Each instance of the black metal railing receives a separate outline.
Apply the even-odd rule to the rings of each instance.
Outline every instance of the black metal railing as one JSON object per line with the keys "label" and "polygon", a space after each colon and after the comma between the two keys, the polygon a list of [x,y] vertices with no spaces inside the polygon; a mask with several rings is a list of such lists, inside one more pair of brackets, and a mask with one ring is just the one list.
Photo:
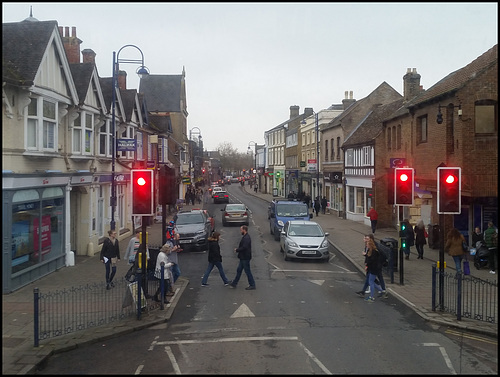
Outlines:
{"label": "black metal railing", "polygon": [[432,311],[437,310],[447,312],[457,316],[457,320],[465,318],[493,323],[498,323],[498,285],[496,281],[484,280],[468,275],[459,274],[455,273],[441,272],[434,263],[432,267]]}
{"label": "black metal railing", "polygon": [[[48,292],[41,292],[38,288],[34,288],[34,346],[38,347],[40,341],[109,324],[136,316],[138,320],[143,315],[147,315],[151,310],[164,308],[164,302],[157,303],[153,298],[159,286],[163,285],[163,293],[167,289],[163,279],[156,279],[154,276],[155,270],[148,270],[145,275],[137,275],[135,282],[130,282],[123,278],[114,281],[114,287],[108,290],[105,283],[95,283]],[[167,271],[159,270],[160,276],[165,276]],[[142,292],[139,305],[138,286]]]}

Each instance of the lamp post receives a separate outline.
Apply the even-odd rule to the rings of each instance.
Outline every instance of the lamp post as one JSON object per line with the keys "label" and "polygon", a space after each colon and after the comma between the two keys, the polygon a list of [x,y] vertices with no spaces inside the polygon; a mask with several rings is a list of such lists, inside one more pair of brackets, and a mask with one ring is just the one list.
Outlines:
{"label": "lamp post", "polygon": [[248,145],[248,152],[251,151],[250,146],[253,143],[255,149],[254,158],[254,164],[253,173],[255,174],[255,178],[254,185],[256,184],[257,168],[256,170],[256,153],[257,143],[253,141],[250,141]]}
{"label": "lamp post", "polygon": [[[112,210],[111,211],[111,219],[110,226],[111,230],[115,230],[116,225],[114,216],[117,202],[116,193],[115,171],[116,149],[116,100],[117,78],[119,67],[119,63],[131,63],[140,64],[140,66],[136,72],[141,79],[149,75],[149,71],[144,64],[144,56],[141,50],[136,45],[125,45],[118,50],[119,53],[113,52],[112,81],[112,160],[111,203]],[[134,47],[141,53],[141,59],[120,59],[119,56],[120,52],[127,47]]]}
{"label": "lamp post", "polygon": [[192,138],[193,130],[198,130],[193,133],[199,134],[198,135],[200,140],[201,138],[201,130],[197,127],[193,127],[189,132],[189,144],[190,148],[189,153],[189,174],[190,180],[192,177],[192,173],[193,157]]}
{"label": "lamp post", "polygon": [[[320,161],[319,150],[319,130],[318,117],[318,113],[317,113],[313,111],[313,112],[315,119],[315,123],[316,145],[316,186],[317,188],[316,193],[316,197],[320,196],[320,169],[319,165]],[[306,123],[305,118],[300,124],[305,125]]]}

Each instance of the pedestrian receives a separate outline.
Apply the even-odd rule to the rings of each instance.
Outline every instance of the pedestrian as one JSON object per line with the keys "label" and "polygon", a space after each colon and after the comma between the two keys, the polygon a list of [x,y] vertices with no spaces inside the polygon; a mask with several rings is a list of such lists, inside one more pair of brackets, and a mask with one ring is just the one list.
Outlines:
{"label": "pedestrian", "polygon": [[[141,243],[141,233],[140,229],[135,231],[135,236],[131,238],[128,244],[125,255],[124,254],[124,259],[128,261],[128,265],[134,265],[137,253],[138,250]],[[150,258],[149,250],[147,247],[147,260],[151,259]]]}
{"label": "pedestrian", "polygon": [[164,289],[164,296],[162,297],[165,303],[170,303],[167,299],[167,295],[169,291],[171,291],[172,272],[171,271],[171,262],[169,262],[167,254],[171,251],[171,243],[167,242],[161,248],[157,257],[154,276],[158,281],[158,287],[153,298],[153,301],[160,302],[159,296],[161,293],[162,282],[161,277],[161,263],[164,263],[163,285]]}
{"label": "pedestrian", "polygon": [[474,248],[478,247],[477,242],[484,241],[484,238],[482,233],[480,227],[475,227],[474,231],[472,235],[472,243],[471,247]]}
{"label": "pedestrian", "polygon": [[319,212],[321,207],[319,197],[316,197],[315,201],[314,202],[314,208],[316,215],[317,218],[319,214]]}
{"label": "pedestrian", "polygon": [[295,199],[295,196],[293,192],[291,191],[290,191],[287,198],[290,199]]}
{"label": "pedestrian", "polygon": [[239,264],[237,268],[236,276],[229,285],[232,288],[236,288],[241,276],[243,270],[244,270],[248,280],[249,285],[245,290],[252,290],[256,289],[254,278],[251,271],[250,266],[250,261],[252,257],[251,250],[251,239],[248,233],[248,226],[243,225],[239,228],[242,236],[238,248],[233,249],[238,255],[239,260]]}
{"label": "pedestrian", "polygon": [[256,183],[254,187],[254,191],[256,194],[258,190],[258,186]]}
{"label": "pedestrian", "polygon": [[484,241],[489,250],[488,258],[489,262],[490,271],[491,275],[496,273],[496,264],[498,249],[498,231],[495,227],[492,221],[488,221],[488,227],[484,233]]}
{"label": "pedestrian", "polygon": [[381,272],[382,267],[380,263],[380,253],[376,247],[375,243],[370,237],[367,242],[366,264],[370,290],[369,296],[365,298],[365,301],[370,303],[375,301],[374,297],[375,289],[376,289],[380,292],[382,291],[382,287],[375,282],[377,277]]}
{"label": "pedestrian", "polygon": [[371,225],[371,229],[373,234],[375,233],[378,220],[378,214],[376,210],[375,210],[373,206],[371,206],[366,216],[370,218]]}
{"label": "pedestrian", "polygon": [[[385,282],[383,276],[383,272],[381,268],[379,273],[374,283],[380,285],[379,296],[377,297],[382,297],[387,300],[388,294],[386,288]],[[363,252],[363,256],[365,256],[365,270],[367,270],[367,263],[368,242],[371,240],[375,242],[373,234],[368,234],[364,236],[364,244],[365,244]],[[366,275],[365,282],[361,291],[356,292],[360,297],[364,297],[365,293],[371,293],[371,287],[368,291],[369,285],[369,276],[368,271],[366,271]],[[382,255],[382,251],[379,251],[381,257]],[[382,261],[382,257],[380,258]]]}
{"label": "pedestrian", "polygon": [[423,220],[419,220],[419,222],[415,225],[414,229],[415,237],[415,244],[418,255],[417,259],[423,259],[424,247],[424,246],[427,242],[426,241],[426,233],[425,226],[423,222]]}
{"label": "pedestrian", "polygon": [[119,243],[116,238],[116,234],[117,234],[115,230],[109,230],[108,233],[109,238],[105,239],[100,253],[100,260],[105,266],[106,289],[108,290],[115,286],[113,282],[113,279],[116,273],[117,267],[117,263],[120,259]]}
{"label": "pedestrian", "polygon": [[462,270],[461,267],[461,263],[464,256],[463,244],[465,241],[464,237],[455,227],[448,232],[446,242],[444,249],[449,255],[453,257],[455,263],[457,274],[461,274]]}
{"label": "pedestrian", "polygon": [[208,247],[208,266],[203,276],[201,285],[205,287],[209,285],[207,282],[210,274],[214,267],[217,267],[220,276],[225,286],[229,285],[230,281],[226,276],[222,264],[222,259],[219,242],[220,234],[219,232],[213,232],[211,236],[208,239],[209,246]]}
{"label": "pedestrian", "polygon": [[321,200],[321,209],[323,214],[326,214],[326,210],[328,202],[325,196],[323,196],[323,198]]}
{"label": "pedestrian", "polygon": [[404,259],[408,260],[411,252],[411,246],[415,246],[415,235],[412,227],[408,219],[405,219],[403,222],[405,226],[405,233],[404,231],[406,242],[406,246],[404,250],[403,250],[406,255]]}
{"label": "pedestrian", "polygon": [[[172,240],[167,240],[167,242],[171,247],[170,251],[167,255],[169,260],[172,264],[171,268],[172,276],[172,287],[179,277],[181,273],[178,260],[178,253],[182,251],[182,249],[179,243],[180,235],[177,233],[175,233]],[[173,293],[173,286],[170,292]]]}

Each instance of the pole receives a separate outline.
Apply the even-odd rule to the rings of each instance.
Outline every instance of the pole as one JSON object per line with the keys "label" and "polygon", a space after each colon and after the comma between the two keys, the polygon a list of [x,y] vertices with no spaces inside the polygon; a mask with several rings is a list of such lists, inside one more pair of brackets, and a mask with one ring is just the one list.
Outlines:
{"label": "pole", "polygon": [[116,196],[115,168],[116,150],[116,126],[115,113],[116,91],[116,52],[113,52],[112,82],[112,139],[112,169],[111,192],[111,219],[110,226],[111,230],[115,230],[115,218]]}
{"label": "pole", "polygon": [[319,154],[319,132],[318,117],[318,113],[315,113],[315,122],[316,142],[316,150],[317,170],[317,175],[316,179],[317,183],[317,190],[316,195],[319,200],[320,195],[319,170],[320,159]]}
{"label": "pole", "polygon": [[440,214],[439,217],[439,275],[439,305],[441,312],[444,307],[444,233],[444,214]]}

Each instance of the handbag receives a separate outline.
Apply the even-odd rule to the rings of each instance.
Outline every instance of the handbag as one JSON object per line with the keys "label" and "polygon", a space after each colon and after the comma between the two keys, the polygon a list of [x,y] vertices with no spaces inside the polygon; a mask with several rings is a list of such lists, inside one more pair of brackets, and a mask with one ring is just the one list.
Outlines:
{"label": "handbag", "polygon": [[463,262],[463,267],[464,275],[470,275],[470,271],[469,260],[468,262],[467,260]]}

